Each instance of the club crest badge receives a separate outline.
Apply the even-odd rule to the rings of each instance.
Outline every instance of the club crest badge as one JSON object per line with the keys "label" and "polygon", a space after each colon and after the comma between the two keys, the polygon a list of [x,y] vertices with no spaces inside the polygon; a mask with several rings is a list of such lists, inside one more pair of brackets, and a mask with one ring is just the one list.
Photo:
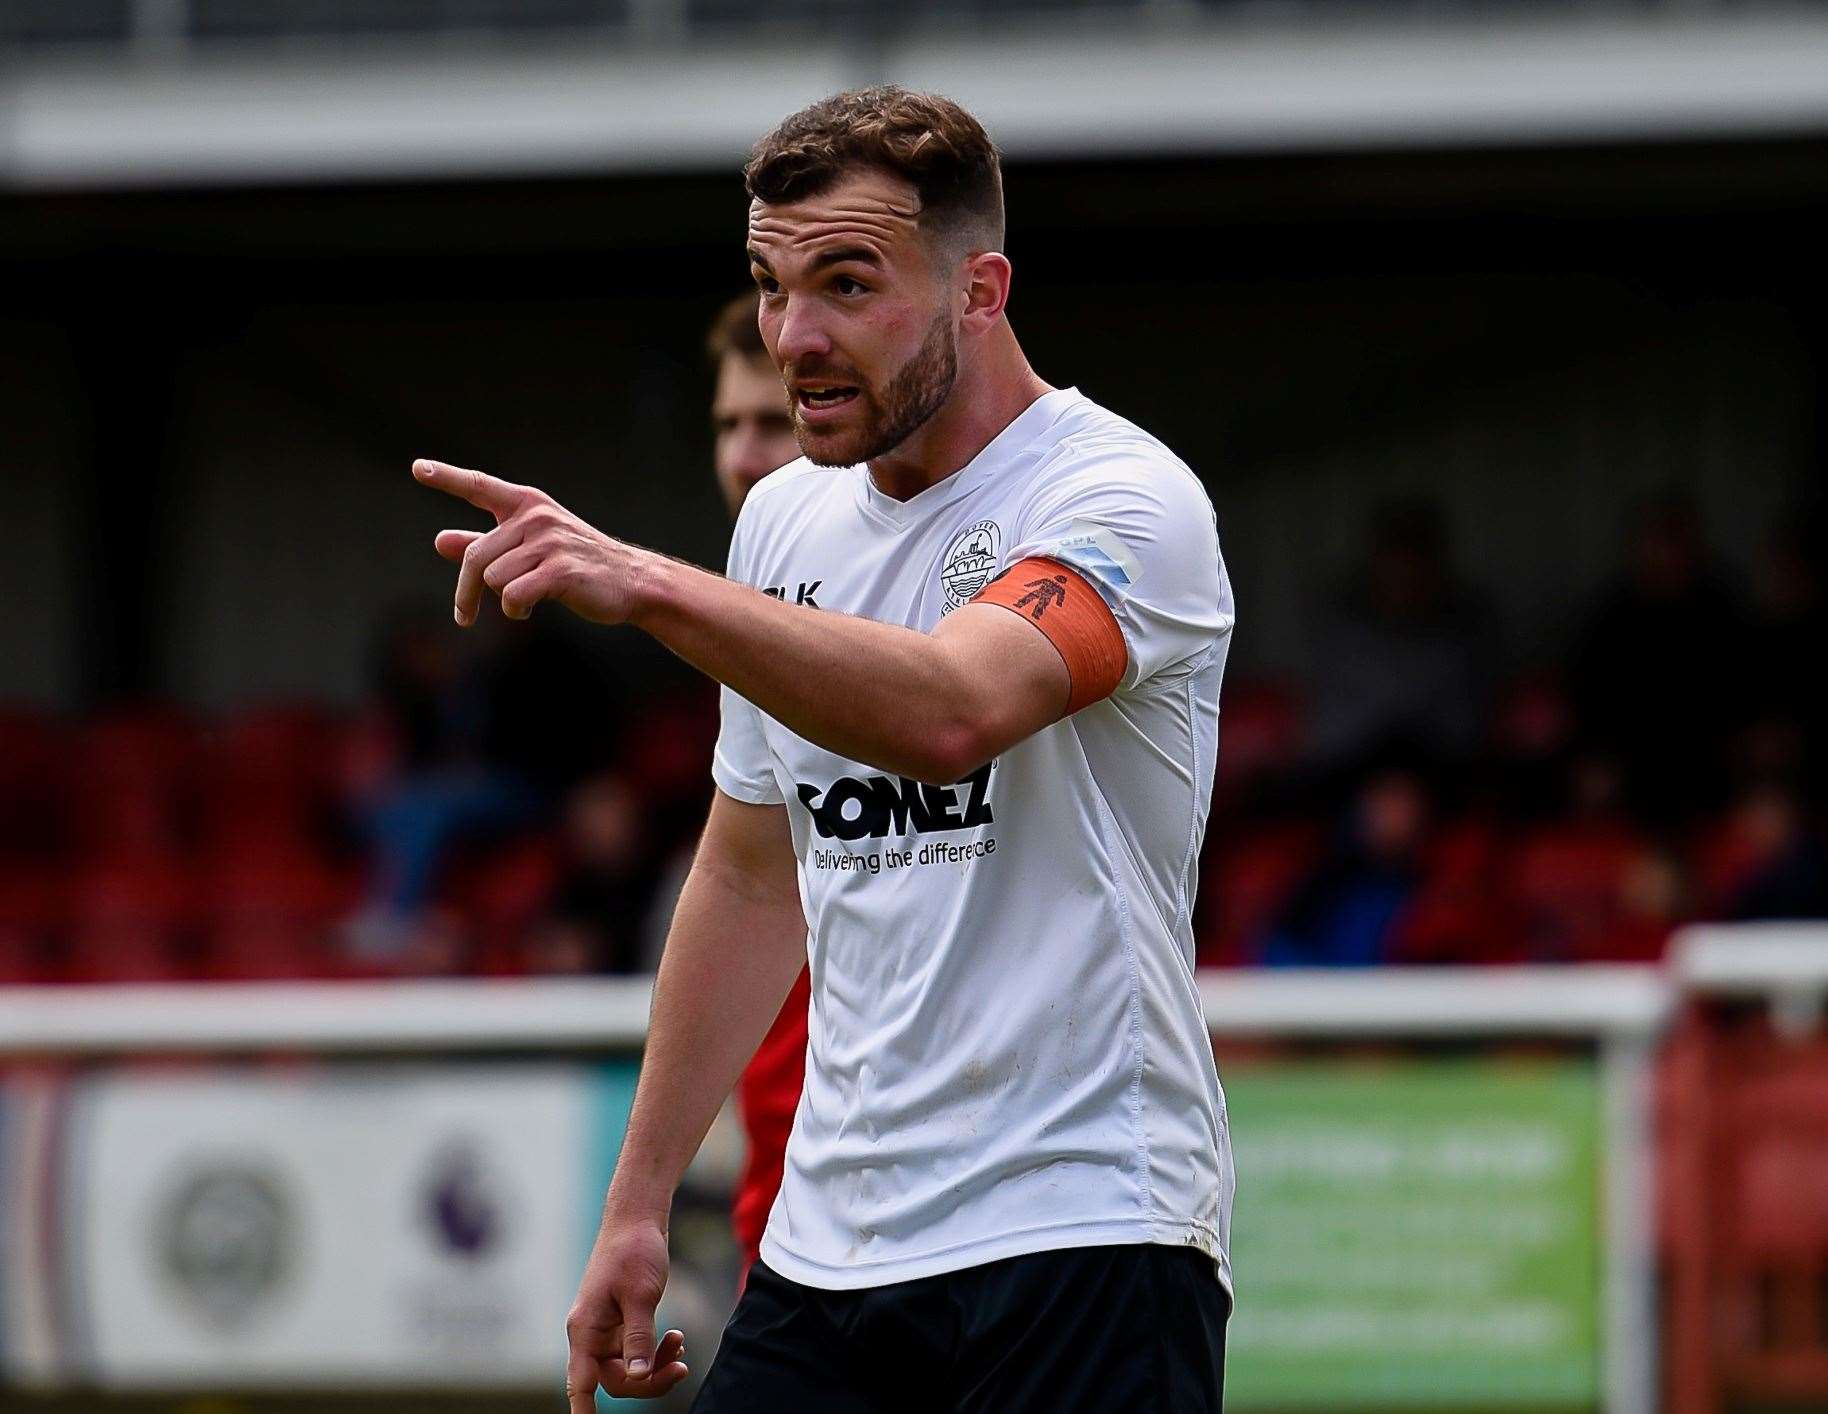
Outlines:
{"label": "club crest badge", "polygon": [[974,524],[957,536],[948,549],[939,576],[947,599],[943,612],[948,612],[967,603],[988,584],[997,571],[1001,545],[1001,530],[994,521],[985,520]]}

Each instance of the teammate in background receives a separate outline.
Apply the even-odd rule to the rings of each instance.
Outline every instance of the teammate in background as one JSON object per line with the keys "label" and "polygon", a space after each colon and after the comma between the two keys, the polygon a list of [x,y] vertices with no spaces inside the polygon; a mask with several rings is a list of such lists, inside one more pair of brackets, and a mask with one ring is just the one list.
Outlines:
{"label": "teammate in background", "polygon": [[771,362],[758,327],[758,296],[752,291],[728,302],[715,318],[706,336],[706,353],[716,379],[712,407],[715,476],[731,517],[734,521],[751,489],[764,477],[799,456],[788,399],[780,375]]}
{"label": "teammate in background", "polygon": [[[712,414],[715,437],[714,464],[717,481],[733,519],[757,481],[800,455],[785,390],[758,331],[758,293],[751,291],[726,303],[707,335],[707,353],[716,377]],[[743,1256],[743,1280],[758,1257],[762,1234],[781,1182],[785,1148],[802,1087],[807,1043],[808,973],[803,967],[786,1001],[737,1083],[736,1093],[746,1141],[745,1158],[732,1209],[732,1227]]]}
{"label": "teammate in background", "polygon": [[1031,370],[1004,313],[1011,289],[997,152],[975,119],[949,101],[882,87],[839,95],[793,115],[759,143],[746,167],[749,251],[766,346],[790,389],[803,461],[776,473],[745,502],[725,578],[605,536],[533,488],[424,460],[415,475],[494,514],[494,530],[441,532],[439,552],[459,562],[455,617],[473,623],[487,588],[514,619],[551,598],[594,622],[634,624],[725,685],[715,797],[659,970],[639,1090],[595,1246],[568,1323],[571,1414],[588,1414],[597,1384],[616,1395],[660,1395],[686,1376],[680,1333],[655,1334],[672,1198],[686,1165],[810,951],[812,1002],[806,1084],[762,1251],[694,1407],[709,1414],[942,1407],[958,1411],[1217,1411],[1221,1395],[1232,1180],[1224,1105],[1192,972],[1189,913],[1216,752],[1219,687],[1234,617],[1210,503],[1194,474],[1158,441],[1072,389],[1053,389]]}

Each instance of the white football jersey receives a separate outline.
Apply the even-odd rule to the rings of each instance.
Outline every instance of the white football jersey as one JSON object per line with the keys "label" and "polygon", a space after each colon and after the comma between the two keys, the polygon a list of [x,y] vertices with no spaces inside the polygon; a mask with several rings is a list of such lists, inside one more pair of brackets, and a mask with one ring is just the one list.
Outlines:
{"label": "white football jersey", "polygon": [[801,738],[726,688],[714,770],[717,786],[739,801],[787,805],[809,933],[812,994],[807,1075],[761,1257],[786,1278],[823,1289],[877,1286],[1052,1248],[1144,1242],[1192,1246],[1210,1254],[1229,1289],[1228,1230],[1233,1184],[1225,1106],[1195,983],[1190,915],[1216,757],[1219,691],[1234,615],[1211,504],[1195,475],[1159,441],[1070,388],[1041,396],[959,472],[903,502],[880,493],[864,466],[832,471],[797,461],[759,483],[744,505],[731,551],[729,575],[789,602],[929,631],[1006,567],[1033,555],[1066,562],[1100,589],[1124,634],[1128,664],[1115,694],[1033,735],[957,785],[934,789],[844,758]]}

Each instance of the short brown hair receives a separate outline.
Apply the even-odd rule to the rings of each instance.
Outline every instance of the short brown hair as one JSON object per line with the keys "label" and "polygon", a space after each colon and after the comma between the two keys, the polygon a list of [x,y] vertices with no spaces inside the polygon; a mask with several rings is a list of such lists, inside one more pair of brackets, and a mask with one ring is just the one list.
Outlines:
{"label": "short brown hair", "polygon": [[907,180],[917,190],[921,202],[920,225],[940,239],[962,238],[978,249],[1001,249],[1005,232],[1000,154],[979,121],[951,99],[888,85],[843,92],[793,113],[755,146],[744,169],[746,189],[753,199],[772,204],[820,194],[847,172],[863,166],[881,169]]}
{"label": "short brown hair", "polygon": [[714,318],[706,334],[705,349],[707,360],[714,371],[719,368],[727,355],[734,354],[751,359],[767,359],[767,351],[759,329],[759,294],[753,289],[728,301]]}

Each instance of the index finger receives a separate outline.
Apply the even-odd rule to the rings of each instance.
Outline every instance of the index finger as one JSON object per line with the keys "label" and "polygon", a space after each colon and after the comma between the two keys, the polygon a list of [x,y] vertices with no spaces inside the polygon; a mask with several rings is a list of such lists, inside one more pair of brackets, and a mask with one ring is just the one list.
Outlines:
{"label": "index finger", "polygon": [[568,1365],[567,1376],[567,1386],[568,1414],[595,1414],[600,1370],[597,1361],[586,1356],[574,1354]]}
{"label": "index finger", "polygon": [[424,484],[457,496],[493,514],[499,519],[504,519],[518,509],[527,489],[475,470],[462,468],[429,459],[420,459],[413,463],[412,470],[415,477]]}

